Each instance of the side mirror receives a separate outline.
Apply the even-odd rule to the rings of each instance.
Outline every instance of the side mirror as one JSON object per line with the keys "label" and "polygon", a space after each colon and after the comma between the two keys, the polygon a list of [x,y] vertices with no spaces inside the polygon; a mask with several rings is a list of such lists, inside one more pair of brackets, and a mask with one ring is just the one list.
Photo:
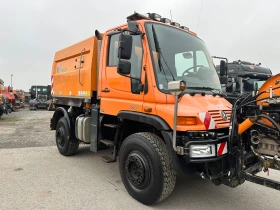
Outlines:
{"label": "side mirror", "polygon": [[131,58],[132,48],[132,36],[130,35],[122,34],[121,36],[120,34],[119,43],[120,41],[119,48],[118,56],[120,59],[124,59],[129,60]]}
{"label": "side mirror", "polygon": [[128,61],[120,59],[118,64],[117,71],[120,75],[129,75],[131,71],[131,63]]}
{"label": "side mirror", "polygon": [[220,76],[225,76],[227,73],[227,66],[225,61],[223,60],[221,60],[220,63]]}
{"label": "side mirror", "polygon": [[253,86],[254,84],[254,95],[256,95],[257,94],[259,89],[258,84],[257,82],[254,82]]}
{"label": "side mirror", "polygon": [[228,84],[228,78],[225,76],[221,76],[220,79],[220,83],[223,84]]}
{"label": "side mirror", "polygon": [[186,82],[182,80],[178,80],[180,81],[172,81],[168,83],[168,91],[173,95],[177,95],[179,94],[186,89]]}

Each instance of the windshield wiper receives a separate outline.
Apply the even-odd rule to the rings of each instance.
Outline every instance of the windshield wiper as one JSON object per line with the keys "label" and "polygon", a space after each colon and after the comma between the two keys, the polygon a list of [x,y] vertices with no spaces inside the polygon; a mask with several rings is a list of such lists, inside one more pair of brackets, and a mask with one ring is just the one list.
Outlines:
{"label": "windshield wiper", "polygon": [[[217,89],[210,87],[187,87],[187,89],[191,89],[202,90],[207,90],[212,92],[213,94],[213,96],[217,96],[216,95],[227,97],[225,96],[228,96],[219,89]],[[218,91],[219,92],[214,92],[214,91]]]}
{"label": "windshield wiper", "polygon": [[167,81],[168,82],[163,66],[162,67],[161,57],[161,55],[163,59],[173,79],[175,82],[175,79],[172,73],[165,60],[163,54],[162,56],[161,48],[160,48],[156,32],[155,31],[154,27],[152,24],[152,29],[153,35],[155,46],[156,52],[159,53],[158,62],[160,69],[160,71],[163,71]]}

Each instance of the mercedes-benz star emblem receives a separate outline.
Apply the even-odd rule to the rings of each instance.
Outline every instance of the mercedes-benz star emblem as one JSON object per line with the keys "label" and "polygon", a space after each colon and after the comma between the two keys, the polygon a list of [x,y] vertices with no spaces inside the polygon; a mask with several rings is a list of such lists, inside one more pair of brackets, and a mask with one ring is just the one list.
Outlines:
{"label": "mercedes-benz star emblem", "polygon": [[222,118],[226,121],[228,120],[226,113],[222,110],[221,113]]}

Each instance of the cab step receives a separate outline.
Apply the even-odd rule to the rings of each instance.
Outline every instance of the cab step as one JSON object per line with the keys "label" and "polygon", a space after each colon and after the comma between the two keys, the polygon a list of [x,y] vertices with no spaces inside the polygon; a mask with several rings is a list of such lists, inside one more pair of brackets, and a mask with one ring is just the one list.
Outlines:
{"label": "cab step", "polygon": [[101,158],[104,162],[109,163],[116,162],[116,158],[113,157],[103,156]]}
{"label": "cab step", "polygon": [[114,142],[110,140],[100,140],[100,142],[106,145],[111,147],[114,146]]}
{"label": "cab step", "polygon": [[103,124],[103,126],[111,128],[119,128],[119,125],[115,124]]}

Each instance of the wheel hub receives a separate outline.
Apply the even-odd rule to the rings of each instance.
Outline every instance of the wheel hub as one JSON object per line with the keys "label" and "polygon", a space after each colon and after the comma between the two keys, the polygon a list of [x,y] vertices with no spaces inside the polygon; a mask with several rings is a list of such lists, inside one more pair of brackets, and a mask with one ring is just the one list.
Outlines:
{"label": "wheel hub", "polygon": [[148,163],[146,159],[141,155],[136,153],[137,152],[132,152],[127,158],[125,165],[125,172],[128,179],[132,185],[139,188],[144,187],[150,180],[150,176],[149,172]]}
{"label": "wheel hub", "polygon": [[63,147],[65,143],[64,132],[62,128],[59,128],[57,132],[57,135],[56,136],[58,145],[61,149]]}

